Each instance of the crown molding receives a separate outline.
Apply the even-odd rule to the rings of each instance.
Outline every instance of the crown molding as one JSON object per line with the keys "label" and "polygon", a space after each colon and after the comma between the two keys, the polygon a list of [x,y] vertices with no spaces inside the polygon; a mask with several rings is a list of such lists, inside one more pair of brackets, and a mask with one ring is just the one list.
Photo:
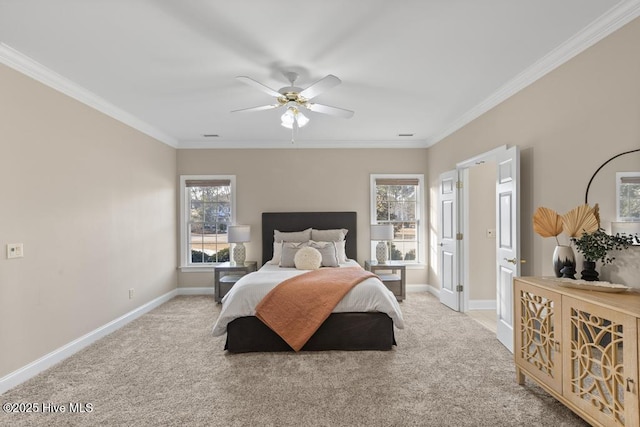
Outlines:
{"label": "crown molding", "polygon": [[296,139],[295,141],[287,140],[233,141],[181,141],[177,148],[180,149],[386,149],[390,148],[399,149],[428,148],[425,140],[402,141],[384,140],[377,141],[329,140],[312,140]]}
{"label": "crown molding", "polygon": [[4,43],[0,43],[0,62],[15,70],[32,78],[39,82],[56,90],[129,126],[155,139],[175,148],[178,146],[178,141],[149,124],[139,119],[133,115],[119,108],[93,93],[19,52]]}
{"label": "crown molding", "polygon": [[562,44],[504,85],[482,102],[427,140],[426,146],[433,146],[491,109],[552,71],[622,27],[640,15],[640,0],[624,0]]}

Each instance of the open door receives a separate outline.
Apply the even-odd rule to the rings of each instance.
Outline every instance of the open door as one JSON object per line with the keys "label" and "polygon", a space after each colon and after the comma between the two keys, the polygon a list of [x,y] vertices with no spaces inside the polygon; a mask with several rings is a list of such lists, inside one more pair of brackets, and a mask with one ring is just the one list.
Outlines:
{"label": "open door", "polygon": [[459,311],[460,307],[460,293],[458,285],[457,240],[456,241],[457,227],[457,171],[453,170],[440,175],[439,196],[439,220],[438,231],[439,265],[441,281],[440,302],[454,310]]}
{"label": "open door", "polygon": [[519,193],[519,148],[515,146],[505,150],[497,155],[497,183],[496,187],[497,219],[497,302],[497,339],[513,353],[513,278],[520,276],[520,265],[522,261],[520,257],[519,210],[520,212]]}

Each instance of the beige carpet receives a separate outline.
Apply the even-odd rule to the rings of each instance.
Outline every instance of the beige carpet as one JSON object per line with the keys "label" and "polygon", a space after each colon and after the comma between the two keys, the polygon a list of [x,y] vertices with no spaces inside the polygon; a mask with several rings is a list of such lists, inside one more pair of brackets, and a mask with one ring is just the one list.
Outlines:
{"label": "beige carpet", "polygon": [[212,338],[210,329],[220,310],[211,297],[197,296],[177,297],[42,374],[0,396],[0,402],[29,402],[67,405],[71,403],[92,403],[91,413],[0,414],[0,426],[151,426],[155,425],[202,426],[586,426],[584,422],[531,382],[523,387],[516,385],[512,356],[489,331],[467,316],[446,309],[431,295],[410,293],[402,305],[407,328],[397,333],[398,348],[387,352],[345,352],[249,354],[231,355],[223,351],[224,337]]}

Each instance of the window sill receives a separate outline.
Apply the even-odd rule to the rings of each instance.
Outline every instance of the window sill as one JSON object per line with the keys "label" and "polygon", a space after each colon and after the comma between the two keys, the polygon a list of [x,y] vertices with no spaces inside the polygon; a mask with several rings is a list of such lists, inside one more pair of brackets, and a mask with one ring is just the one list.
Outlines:
{"label": "window sill", "polygon": [[[388,264],[391,265],[404,265],[406,270],[422,270],[426,269],[427,265],[424,263],[404,263],[400,261],[392,261],[393,264]],[[369,262],[372,262],[374,266],[375,265],[379,265],[375,260],[371,261]]]}
{"label": "window sill", "polygon": [[406,265],[406,269],[411,270],[423,270],[427,268],[426,264],[422,263],[411,263],[409,264],[404,264]]}
{"label": "window sill", "polygon": [[213,273],[215,269],[216,265],[210,265],[206,266],[180,266],[179,268],[180,272],[194,273],[195,272],[206,272]]}

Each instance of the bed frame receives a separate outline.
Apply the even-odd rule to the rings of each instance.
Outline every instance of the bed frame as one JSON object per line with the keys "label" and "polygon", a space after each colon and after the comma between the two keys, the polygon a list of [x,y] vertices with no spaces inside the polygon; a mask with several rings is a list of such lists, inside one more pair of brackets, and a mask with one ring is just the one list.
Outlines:
{"label": "bed frame", "polygon": [[[301,351],[340,350],[389,350],[396,344],[394,335],[393,322],[385,313],[371,312],[369,313],[333,313],[329,317],[304,346]],[[262,213],[262,228],[263,264],[272,259],[274,230],[287,232],[304,230],[308,228],[323,229],[331,229],[344,228],[348,229],[345,246],[347,257],[351,259],[357,259],[357,212],[292,212],[276,213]],[[287,343],[257,318],[252,316],[235,319],[227,327],[227,338],[225,349],[232,353],[257,352],[293,351]]]}

